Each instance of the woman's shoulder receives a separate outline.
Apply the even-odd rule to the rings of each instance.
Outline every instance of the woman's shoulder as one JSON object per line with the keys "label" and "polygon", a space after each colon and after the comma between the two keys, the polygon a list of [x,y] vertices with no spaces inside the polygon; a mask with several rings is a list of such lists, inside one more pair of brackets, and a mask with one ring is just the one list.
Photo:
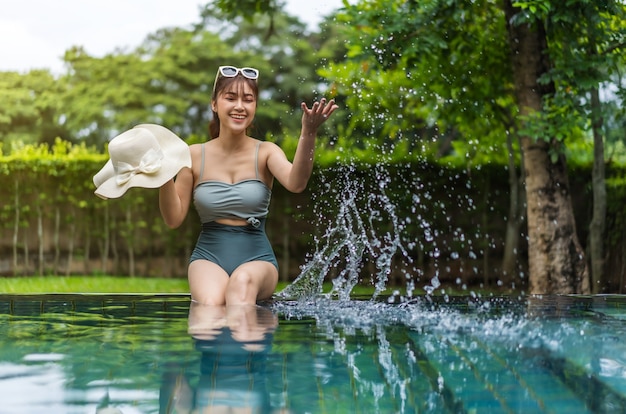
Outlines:
{"label": "woman's shoulder", "polygon": [[277,144],[273,142],[269,141],[260,141],[261,143],[259,150],[259,158],[264,160],[265,163],[268,163],[270,159],[286,159],[286,155],[283,149]]}
{"label": "woman's shoulder", "polygon": [[192,157],[192,158],[200,154],[201,150],[202,144],[193,144],[189,145],[189,150]]}
{"label": "woman's shoulder", "polygon": [[259,149],[259,153],[263,156],[268,157],[272,156],[274,154],[280,155],[284,155],[284,152],[281,147],[277,144],[273,142],[269,141],[265,141],[261,140],[260,143]]}
{"label": "woman's shoulder", "polygon": [[275,151],[277,150],[282,151],[282,149],[275,143],[271,141],[260,140],[256,140],[261,149],[267,151]]}

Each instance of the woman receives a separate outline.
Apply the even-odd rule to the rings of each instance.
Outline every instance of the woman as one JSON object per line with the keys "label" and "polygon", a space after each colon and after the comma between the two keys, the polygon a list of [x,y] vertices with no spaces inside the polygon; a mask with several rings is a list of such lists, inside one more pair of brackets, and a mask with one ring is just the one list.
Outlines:
{"label": "woman", "polygon": [[278,280],[278,264],[265,233],[265,219],[267,215],[274,177],[289,191],[301,192],[305,189],[312,171],[315,141],[317,129],[338,108],[334,100],[315,102],[310,109],[302,102],[302,130],[293,163],[289,162],[281,149],[273,143],[260,141],[247,135],[247,131],[253,120],[257,105],[259,71],[253,68],[238,68],[231,66],[223,66],[218,69],[211,102],[213,117],[210,127],[212,139],[205,143],[190,146],[192,167],[181,170],[175,180],[170,180],[160,188],[159,200],[161,213],[167,225],[172,228],[180,226],[187,214],[192,199],[201,219],[202,229],[188,267],[188,277],[192,300],[206,305],[235,305],[252,304],[272,296]]}

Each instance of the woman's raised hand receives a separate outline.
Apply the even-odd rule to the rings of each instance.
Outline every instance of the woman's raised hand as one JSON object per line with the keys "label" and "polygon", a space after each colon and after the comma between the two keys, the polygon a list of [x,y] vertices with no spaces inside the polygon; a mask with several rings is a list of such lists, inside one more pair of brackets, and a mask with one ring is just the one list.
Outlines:
{"label": "woman's raised hand", "polygon": [[319,102],[315,101],[310,109],[304,101],[301,105],[303,111],[302,120],[302,131],[303,135],[309,133],[316,133],[318,128],[327,120],[338,107],[333,99],[326,101],[326,98],[322,98]]}

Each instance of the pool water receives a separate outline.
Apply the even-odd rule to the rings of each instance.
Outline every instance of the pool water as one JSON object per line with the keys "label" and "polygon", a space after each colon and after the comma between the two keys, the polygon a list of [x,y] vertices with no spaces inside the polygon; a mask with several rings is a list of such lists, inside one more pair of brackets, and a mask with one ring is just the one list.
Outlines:
{"label": "pool water", "polygon": [[522,298],[422,297],[403,302],[393,299],[340,301],[322,298],[299,301],[280,300],[255,307],[224,309],[191,305],[188,295],[6,295],[0,297],[0,413],[180,413],[203,412],[312,413],[599,413],[626,412],[626,297],[611,296]]}

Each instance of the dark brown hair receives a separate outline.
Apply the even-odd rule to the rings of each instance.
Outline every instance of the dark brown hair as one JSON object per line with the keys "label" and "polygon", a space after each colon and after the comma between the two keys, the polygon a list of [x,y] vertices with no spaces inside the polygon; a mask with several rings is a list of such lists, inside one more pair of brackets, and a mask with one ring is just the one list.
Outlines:
{"label": "dark brown hair", "polygon": [[[216,101],[220,93],[221,93],[235,83],[240,82],[246,83],[252,90],[256,100],[258,101],[258,85],[257,80],[249,79],[239,74],[236,77],[230,77],[218,76],[213,92],[211,100],[212,103]],[[220,122],[216,112],[212,110],[212,119],[209,124],[209,133],[211,139],[219,136],[220,130]]]}

